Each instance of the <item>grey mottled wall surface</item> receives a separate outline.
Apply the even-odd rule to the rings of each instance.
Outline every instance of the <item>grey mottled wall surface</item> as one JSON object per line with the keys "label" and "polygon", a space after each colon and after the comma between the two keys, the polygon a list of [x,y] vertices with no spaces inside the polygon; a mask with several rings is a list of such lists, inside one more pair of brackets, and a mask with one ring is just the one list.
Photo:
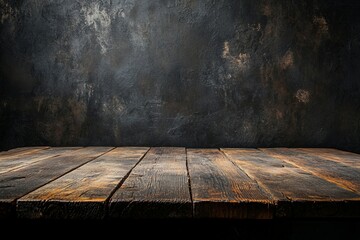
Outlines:
{"label": "grey mottled wall surface", "polygon": [[360,151],[360,2],[355,0],[296,0],[118,0],[0,0],[0,149],[26,145],[132,145],[214,147],[325,146]]}

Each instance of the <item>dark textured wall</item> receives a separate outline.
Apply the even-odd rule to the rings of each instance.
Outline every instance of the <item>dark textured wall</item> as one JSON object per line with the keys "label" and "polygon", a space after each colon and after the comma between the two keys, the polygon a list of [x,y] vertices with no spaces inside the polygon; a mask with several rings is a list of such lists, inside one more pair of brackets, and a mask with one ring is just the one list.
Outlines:
{"label": "dark textured wall", "polygon": [[87,1],[59,0],[0,0],[0,145],[2,149],[24,145],[167,145],[202,147],[229,146],[244,147],[265,146],[328,146],[360,151],[360,2],[348,0],[257,0],[91,0]]}

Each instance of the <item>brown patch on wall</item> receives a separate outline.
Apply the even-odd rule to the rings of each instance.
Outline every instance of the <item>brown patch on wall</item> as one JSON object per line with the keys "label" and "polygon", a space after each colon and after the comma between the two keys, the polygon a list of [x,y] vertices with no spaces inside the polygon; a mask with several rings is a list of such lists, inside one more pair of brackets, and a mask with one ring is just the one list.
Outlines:
{"label": "brown patch on wall", "polygon": [[280,68],[283,70],[285,70],[293,65],[294,59],[293,52],[289,50],[283,55],[283,56],[280,61]]}
{"label": "brown patch on wall", "polygon": [[329,27],[328,26],[326,19],[322,16],[314,16],[313,21],[314,25],[316,26],[319,33],[322,34],[328,34]]}
{"label": "brown patch on wall", "polygon": [[313,25],[316,32],[314,40],[315,40],[315,45],[316,47],[320,46],[321,42],[326,39],[329,39],[330,35],[329,34],[329,29],[328,24],[326,20],[323,16],[314,16],[313,21]]}
{"label": "brown patch on wall", "polygon": [[242,71],[246,70],[249,66],[250,56],[248,53],[244,53],[240,52],[236,57],[236,55],[232,55],[230,51],[230,46],[228,41],[225,41],[224,44],[222,55],[223,58],[227,60],[235,67],[239,70]]}
{"label": "brown patch on wall", "polygon": [[295,97],[297,98],[298,102],[304,103],[308,103],[310,99],[310,95],[309,91],[303,89],[300,89],[296,92]]}

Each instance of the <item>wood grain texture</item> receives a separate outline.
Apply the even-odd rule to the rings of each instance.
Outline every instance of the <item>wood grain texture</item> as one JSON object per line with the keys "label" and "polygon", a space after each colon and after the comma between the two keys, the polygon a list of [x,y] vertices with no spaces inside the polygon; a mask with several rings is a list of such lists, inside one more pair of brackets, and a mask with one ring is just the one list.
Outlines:
{"label": "wood grain texture", "polygon": [[[57,178],[76,168],[113,149],[112,147],[89,147],[65,153],[60,156],[46,159],[11,172],[5,173],[0,175],[0,210],[0,214],[6,214],[1,209],[8,208],[14,208],[15,200]],[[9,212],[13,213],[14,209]]]}
{"label": "wood grain texture", "polygon": [[105,217],[105,203],[109,196],[119,183],[138,162],[149,149],[145,147],[121,147],[113,150],[84,165],[48,184],[30,193],[18,200],[17,205],[17,213],[20,218],[44,218],[67,219],[97,219]]}
{"label": "wood grain texture", "polygon": [[354,168],[350,166],[339,161],[332,161],[331,159],[327,159],[315,154],[309,154],[303,151],[295,149],[281,148],[275,148],[273,149],[260,149],[263,151],[273,156],[283,160],[292,164],[304,170],[322,178],[339,186],[354,192],[360,193],[360,169]]}
{"label": "wood grain texture", "polygon": [[7,172],[13,171],[20,168],[24,167],[28,165],[33,164],[42,160],[60,155],[70,151],[80,149],[80,147],[62,147],[58,148],[50,148],[39,151],[26,154],[19,154],[10,158],[4,159],[0,161],[0,174]]}
{"label": "wood grain texture", "polygon": [[347,201],[352,200],[354,201],[359,200],[359,195],[355,193],[342,188],[291,164],[281,159],[273,157],[259,150],[251,149],[221,149],[225,154],[251,177],[257,181],[259,185],[271,193],[273,197],[277,202],[277,207],[275,213],[277,217],[296,217],[339,216],[351,216],[359,214],[354,212],[348,211]]}
{"label": "wood grain texture", "polygon": [[221,218],[272,218],[271,200],[268,194],[259,187],[258,184],[224,156],[218,149],[188,149],[187,152],[189,173],[191,181],[191,187],[194,210],[194,217]]}
{"label": "wood grain texture", "polygon": [[298,148],[295,150],[300,150],[308,153],[314,156],[323,157],[321,158],[327,159],[338,162],[342,164],[348,165],[354,168],[359,168],[360,170],[360,154],[334,149],[326,148]]}
{"label": "wood grain texture", "polygon": [[19,148],[11,149],[7,151],[4,151],[0,152],[0,161],[4,159],[8,159],[14,157],[16,157],[22,155],[35,153],[42,150],[49,148],[49,147],[44,146],[42,147],[23,147]]}
{"label": "wood grain texture", "polygon": [[270,149],[198,149],[172,148],[152,148],[128,147],[115,148],[109,147],[67,148],[44,148],[40,147],[11,152],[15,154],[0,154],[0,214],[0,218],[21,218],[70,219],[133,218],[234,218],[309,217],[360,217],[360,170],[359,165],[360,155],[334,149],[288,149],[284,148]]}
{"label": "wood grain texture", "polygon": [[121,186],[114,194],[111,199],[109,211],[110,217],[115,218],[127,217],[136,218],[171,218],[192,217],[192,209],[186,164],[186,157],[185,148],[151,148],[142,160],[133,170],[129,176]]}

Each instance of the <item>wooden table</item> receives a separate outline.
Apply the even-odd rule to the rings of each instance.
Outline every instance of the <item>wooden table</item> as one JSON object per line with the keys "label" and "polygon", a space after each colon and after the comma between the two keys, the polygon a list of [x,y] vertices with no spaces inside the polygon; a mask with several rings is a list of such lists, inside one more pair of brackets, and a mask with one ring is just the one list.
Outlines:
{"label": "wooden table", "polygon": [[25,147],[0,153],[0,218],[55,219],[82,219],[175,218],[224,218],[243,219],[360,217],[360,155],[334,149],[286,148],[242,149],[192,149],[168,147],[151,148],[147,147]]}

